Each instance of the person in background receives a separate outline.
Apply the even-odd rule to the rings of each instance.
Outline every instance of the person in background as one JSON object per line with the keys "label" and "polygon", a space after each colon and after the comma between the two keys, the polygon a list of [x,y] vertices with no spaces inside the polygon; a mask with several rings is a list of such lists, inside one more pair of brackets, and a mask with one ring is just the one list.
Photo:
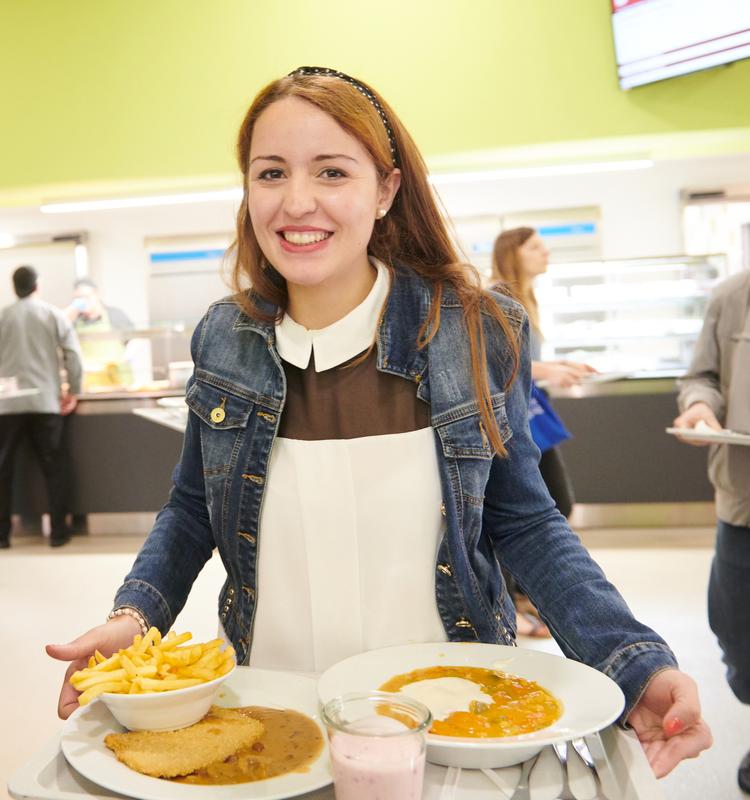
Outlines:
{"label": "person in background", "polygon": [[[519,227],[504,231],[496,238],[493,249],[491,282],[493,286],[508,292],[522,304],[528,315],[530,327],[531,359],[531,378],[552,388],[567,388],[579,383],[583,377],[596,371],[588,365],[564,360],[541,361],[542,336],[539,311],[534,289],[534,279],[546,272],[549,261],[549,252],[539,234],[531,227]],[[557,507],[566,518],[570,517],[574,503],[574,491],[561,452],[557,446],[546,446],[537,440],[537,444],[542,449],[539,467],[543,479]],[[512,576],[505,575],[511,585],[516,604],[519,632],[538,637],[549,636],[549,631],[539,618],[537,611]]]}
{"label": "person in background", "polygon": [[[133,377],[132,369],[128,361],[128,351],[121,332],[134,330],[134,324],[124,311],[117,307],[106,305],[102,302],[97,284],[88,277],[76,279],[73,285],[73,298],[65,313],[78,334],[84,370],[83,385],[84,392],[95,391],[103,387],[110,389],[130,384]],[[74,533],[86,532],[88,525],[87,513],[74,513],[72,520]]]}
{"label": "person in background", "polygon": [[[37,389],[36,393],[14,398],[0,398],[0,548],[10,547],[11,512],[14,456],[23,437],[29,438],[46,482],[51,522],[51,546],[56,547],[69,542],[70,533],[66,525],[68,507],[63,444],[63,417],[74,412],[81,383],[81,363],[77,337],[63,312],[38,298],[37,272],[31,266],[20,266],[13,274],[13,284],[18,300],[0,313],[0,375],[17,377],[18,389]],[[62,387],[60,373],[63,366],[67,374],[68,388]]]}
{"label": "person in background", "polygon": [[73,300],[66,310],[68,317],[74,324],[78,332],[95,331],[109,331],[113,330],[124,331],[134,330],[134,326],[129,317],[119,308],[113,306],[105,305],[100,298],[97,285],[90,278],[80,278],[74,282]]}
{"label": "person in background", "polygon": [[[708,461],[709,477],[714,488],[717,518],[716,542],[708,589],[708,607],[709,623],[719,642],[727,668],[728,682],[737,699],[750,705],[750,603],[747,598],[750,587],[750,447],[730,444],[713,444],[709,452]],[[724,427],[735,432],[750,434],[750,271],[744,271],[725,280],[716,287],[709,302],[701,333],[696,343],[690,368],[679,382],[678,406],[680,413],[673,423],[675,427],[689,429],[704,425],[718,432]],[[738,782],[744,792],[750,793],[750,749],[739,766]],[[690,444],[699,443],[683,439]]]}
{"label": "person in background", "polygon": [[243,185],[234,250],[235,295],[211,305],[192,337],[194,372],[186,391],[189,419],[170,497],[117,595],[108,620],[67,644],[47,646],[48,655],[70,663],[57,709],[65,718],[77,707],[77,693],[66,679],[97,650],[109,655],[152,625],[167,633],[215,546],[228,573],[218,603],[220,627],[242,664],[317,672],[355,653],[404,642],[459,641],[514,643],[515,615],[500,572],[499,556],[533,593],[566,654],[601,670],[618,683],[627,698],[621,720],[635,727],[655,772],[662,775],[711,744],[694,681],[681,671],[665,641],[635,618],[556,509],[538,472],[538,452],[528,433],[529,368],[527,315],[512,299],[482,290],[477,271],[460,262],[430,186],[424,161],[392,109],[373,89],[355,78],[325,68],[302,67],[266,86],[251,104],[239,132],[237,150]]}
{"label": "person in background", "polygon": [[127,358],[126,345],[121,333],[135,329],[133,323],[121,309],[102,303],[96,284],[88,278],[81,278],[75,282],[73,300],[65,311],[80,337],[80,345],[85,369],[84,386],[87,391],[102,386],[119,386],[128,385],[132,380],[132,370]]}

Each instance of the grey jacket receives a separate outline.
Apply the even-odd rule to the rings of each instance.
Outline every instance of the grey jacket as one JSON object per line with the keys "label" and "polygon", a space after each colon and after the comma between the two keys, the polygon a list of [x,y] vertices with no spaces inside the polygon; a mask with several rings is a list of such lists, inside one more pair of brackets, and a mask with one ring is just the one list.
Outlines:
{"label": "grey jacket", "polygon": [[[704,402],[711,408],[722,425],[738,432],[750,433],[750,271],[744,271],[727,279],[718,285],[711,296],[701,333],[697,342],[689,371],[679,382],[678,406],[681,412],[698,402]],[[717,514],[721,520],[737,526],[750,526],[750,447],[721,444],[711,446],[709,453],[709,477],[716,491]]]}
{"label": "grey jacket", "polygon": [[0,414],[37,413],[60,413],[61,376],[60,371],[64,365],[71,393],[80,394],[82,371],[78,339],[70,323],[61,310],[33,296],[28,296],[0,311],[0,375],[4,377],[17,377],[19,388],[36,388],[40,390],[37,394],[15,398],[0,398]]}

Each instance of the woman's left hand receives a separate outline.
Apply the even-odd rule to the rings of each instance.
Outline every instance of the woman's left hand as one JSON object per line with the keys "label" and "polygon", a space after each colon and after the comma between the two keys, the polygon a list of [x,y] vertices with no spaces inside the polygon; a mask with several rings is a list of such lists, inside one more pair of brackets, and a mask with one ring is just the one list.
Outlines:
{"label": "woman's left hand", "polygon": [[689,676],[676,669],[667,669],[654,675],[627,720],[636,732],[655,775],[660,778],[666,775],[683,759],[694,757],[712,745],[712,736],[708,726],[701,716],[700,703],[696,684]]}

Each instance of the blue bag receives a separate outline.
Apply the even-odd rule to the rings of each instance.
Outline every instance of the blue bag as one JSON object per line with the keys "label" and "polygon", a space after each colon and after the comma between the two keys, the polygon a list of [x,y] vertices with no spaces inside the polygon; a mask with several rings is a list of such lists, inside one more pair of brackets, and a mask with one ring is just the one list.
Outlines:
{"label": "blue bag", "polygon": [[542,452],[549,450],[562,442],[571,438],[571,434],[567,430],[562,421],[554,411],[545,392],[539,389],[536,384],[532,381],[531,395],[528,410],[528,420],[532,439]]}

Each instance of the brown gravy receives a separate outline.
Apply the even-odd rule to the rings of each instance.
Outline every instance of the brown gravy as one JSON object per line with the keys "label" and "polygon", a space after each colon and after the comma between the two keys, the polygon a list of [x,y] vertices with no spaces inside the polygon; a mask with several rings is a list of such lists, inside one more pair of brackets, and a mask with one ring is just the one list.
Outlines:
{"label": "brown gravy", "polygon": [[249,706],[233,709],[238,713],[259,720],[266,728],[259,740],[249,747],[241,749],[224,761],[216,762],[187,776],[172,779],[176,782],[203,785],[237,784],[265,779],[291,772],[305,772],[321,752],[323,745],[323,739],[320,729],[312,719],[298,711]]}

